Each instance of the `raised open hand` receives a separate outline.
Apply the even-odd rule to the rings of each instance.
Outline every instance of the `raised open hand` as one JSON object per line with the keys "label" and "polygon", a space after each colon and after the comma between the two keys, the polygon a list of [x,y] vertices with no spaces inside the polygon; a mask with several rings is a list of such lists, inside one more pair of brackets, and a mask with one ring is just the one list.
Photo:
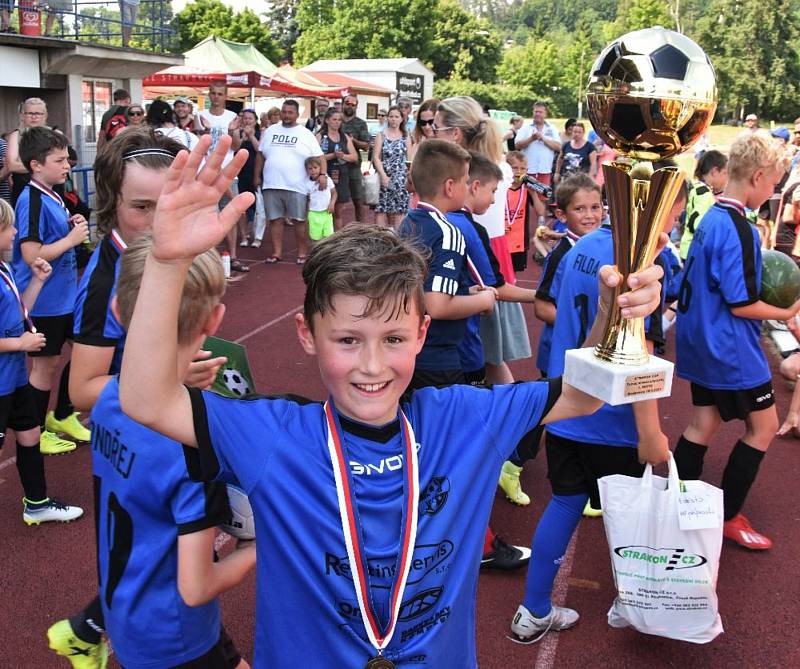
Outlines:
{"label": "raised open hand", "polygon": [[202,136],[191,154],[183,150],[177,155],[168,171],[162,191],[158,201],[153,224],[153,240],[152,253],[157,260],[165,262],[189,262],[196,256],[217,245],[231,228],[253,203],[254,197],[252,193],[244,192],[235,197],[222,211],[218,211],[218,203],[247,159],[247,150],[239,151],[226,167],[222,168],[223,160],[230,147],[231,140],[230,136],[222,136],[211,154],[207,157],[204,167],[198,172],[211,144],[211,136]]}

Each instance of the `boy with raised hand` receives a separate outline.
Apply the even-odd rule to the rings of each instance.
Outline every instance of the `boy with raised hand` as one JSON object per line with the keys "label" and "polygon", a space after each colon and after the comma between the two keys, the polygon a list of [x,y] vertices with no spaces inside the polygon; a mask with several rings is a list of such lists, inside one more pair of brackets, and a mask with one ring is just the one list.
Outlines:
{"label": "boy with raised hand", "polygon": [[761,281],[761,252],[758,233],[746,218],[745,207],[756,210],[772,195],[775,186],[786,172],[784,149],[764,132],[753,132],[739,137],[731,146],[728,163],[728,181],[723,193],[700,221],[689,249],[678,299],[676,352],[678,376],[691,381],[693,413],[690,423],[677,443],[674,456],[682,479],[699,479],[702,473],[704,457],[722,421],[744,420],[746,430],[731,452],[723,474],[721,486],[724,493],[723,537],[753,551],[769,549],[773,542],[752,527],[741,511],[764,456],[778,428],[770,368],[759,343],[762,319],[789,320],[798,312],[800,301],[785,310],[759,300]]}
{"label": "boy with raised hand", "polygon": [[67,140],[63,135],[44,126],[28,129],[21,137],[19,149],[21,160],[31,174],[30,182],[21,193],[16,205],[16,223],[19,233],[14,242],[13,265],[20,289],[24,291],[31,276],[31,265],[39,256],[52,265],[51,277],[42,290],[31,314],[34,326],[46,337],[46,345],[40,350],[27,353],[32,359],[30,382],[36,404],[36,417],[42,433],[40,447],[44,454],[64,453],[75,449],[76,443],[58,437],[55,432],[62,432],[79,441],[89,441],[90,433],[78,420],[68,397],[68,366],[63,370],[58,389],[58,398],[54,412],[48,413],[50,395],[63,346],[72,336],[73,311],[77,286],[77,268],[74,248],[88,239],[88,223],[80,214],[70,216],[64,202],[52,187],[64,183],[69,171]]}
{"label": "boy with raised hand", "polygon": [[[7,428],[14,429],[16,445],[16,464],[23,490],[23,521],[29,525],[52,521],[67,522],[76,519],[84,513],[80,507],[66,505],[48,496],[43,457],[39,448],[40,432],[36,416],[36,407],[33,390],[28,381],[25,353],[40,350],[46,345],[45,336],[35,330],[28,314],[28,306],[34,305],[42,287],[51,275],[51,267],[47,261],[37,257],[31,265],[32,275],[24,292],[20,293],[11,267],[0,260],[0,385],[0,448],[2,448]],[[0,199],[0,255],[11,250],[16,232],[12,207],[4,200]]]}
{"label": "boy with raised hand", "polygon": [[[475,667],[475,593],[484,533],[501,464],[523,434],[539,424],[594,411],[601,403],[558,380],[480,389],[463,386],[421,389],[401,404],[431,320],[423,311],[426,261],[413,246],[386,230],[352,225],[317,244],[302,271],[307,288],[303,312],[295,320],[303,350],[317,356],[321,377],[330,394],[325,404],[283,398],[236,400],[184,388],[177,372],[177,326],[182,289],[193,258],[216,245],[252,202],[251,194],[241,194],[219,213],[216,202],[247,157],[242,152],[223,170],[224,138],[198,175],[209,140],[205,137],[191,154],[180,153],[171,167],[155,215],[153,238],[127,340],[120,383],[121,408],[127,415],[178,442],[198,449],[192,462],[206,478],[235,476],[250,498],[259,535],[281,532],[281,542],[259,542],[255,666],[279,669],[308,664],[341,667],[391,667],[423,656],[430,666]],[[618,297],[625,316],[646,315],[658,305],[660,269],[650,268],[628,279],[633,290]],[[432,602],[429,614],[409,621],[405,610],[423,597]],[[603,268],[604,300],[609,301],[620,276],[610,268]],[[219,305],[204,324],[210,332],[223,314]],[[599,339],[604,317],[599,318],[586,342]]]}

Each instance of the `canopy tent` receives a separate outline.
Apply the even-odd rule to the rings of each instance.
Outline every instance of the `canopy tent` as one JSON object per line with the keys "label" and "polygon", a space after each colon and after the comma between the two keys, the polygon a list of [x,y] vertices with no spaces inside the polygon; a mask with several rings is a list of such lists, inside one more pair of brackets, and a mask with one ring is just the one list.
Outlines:
{"label": "canopy tent", "polygon": [[[317,96],[335,98],[341,97],[349,91],[346,87],[325,85],[309,75],[288,78],[285,73],[271,62],[252,45],[234,42],[214,36],[209,36],[184,54],[185,64],[166,68],[144,79],[143,85],[147,94],[196,94],[213,83],[225,83],[231,91],[232,97],[259,96],[274,96],[285,97],[290,95],[306,97]],[[236,89],[244,89],[236,96]]]}

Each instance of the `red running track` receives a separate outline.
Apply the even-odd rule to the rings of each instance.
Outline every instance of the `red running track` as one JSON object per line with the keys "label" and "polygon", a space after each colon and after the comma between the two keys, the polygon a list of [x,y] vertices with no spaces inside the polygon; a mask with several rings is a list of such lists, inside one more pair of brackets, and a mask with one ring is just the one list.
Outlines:
{"label": "red running track", "polygon": [[[606,614],[615,594],[601,519],[583,519],[575,538],[569,575],[563,568],[558,587],[567,605],[577,609],[583,618],[575,629],[552,635],[536,646],[518,646],[504,638],[524,589],[525,573],[481,573],[477,608],[479,665],[485,669],[516,667],[556,668],[587,667],[800,667],[796,622],[800,592],[796,556],[800,554],[800,516],[796,493],[800,471],[800,445],[791,439],[777,439],[770,450],[745,509],[757,528],[775,540],[775,549],[758,555],[727,545],[723,549],[718,591],[725,633],[708,645],[697,646],[607,627]],[[28,527],[21,521],[21,491],[13,462],[14,446],[9,442],[0,453],[0,527],[2,534],[0,584],[3,637],[0,665],[3,669],[48,669],[68,666],[48,651],[45,635],[48,625],[78,609],[92,597],[96,578],[89,450],[84,446],[74,453],[46,459],[50,493],[87,509],[84,517],[71,525]],[[324,396],[314,361],[302,352],[295,336],[292,314],[302,303],[302,281],[292,253],[285,253],[282,264],[267,266],[257,261],[268,255],[268,248],[242,251],[241,257],[254,260],[251,273],[229,287],[225,300],[229,308],[221,335],[230,339],[244,339],[260,393],[292,392],[320,399]],[[529,508],[514,507],[497,494],[492,526],[510,542],[529,545],[536,522],[550,494],[542,454],[523,473],[523,484],[533,501]],[[222,597],[224,624],[248,659],[252,657],[255,577]],[[690,416],[688,384],[676,378],[672,398],[662,402],[663,426],[673,445]],[[706,462],[705,479],[718,485],[727,453],[740,434],[739,424],[724,426]],[[792,390],[776,375],[779,415],[785,412]],[[537,378],[532,360],[512,366],[518,378]],[[525,287],[535,287],[539,268],[535,266],[520,276]],[[526,306],[532,343],[537,341],[539,324]],[[670,341],[667,358],[675,351]]]}

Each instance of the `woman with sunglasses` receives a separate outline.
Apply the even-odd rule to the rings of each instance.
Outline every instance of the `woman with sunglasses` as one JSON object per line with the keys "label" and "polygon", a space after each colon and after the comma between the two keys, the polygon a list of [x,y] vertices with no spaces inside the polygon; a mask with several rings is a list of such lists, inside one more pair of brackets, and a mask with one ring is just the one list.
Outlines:
{"label": "woman with sunglasses", "polygon": [[145,115],[145,111],[142,105],[137,104],[133,104],[128,107],[126,115],[128,119],[128,127],[141,127],[144,123]]}
{"label": "woman with sunglasses", "polygon": [[416,114],[416,123],[412,135],[412,148],[409,159],[412,160],[418,146],[423,141],[434,137],[433,125],[435,115],[440,101],[436,98],[432,98],[422,102]]}
{"label": "woman with sunglasses", "polygon": [[411,143],[404,125],[403,115],[397,106],[391,106],[387,114],[387,127],[385,131],[377,134],[373,162],[380,177],[381,186],[376,210],[376,223],[384,227],[390,226],[396,228],[408,210],[409,196],[406,184]]}

